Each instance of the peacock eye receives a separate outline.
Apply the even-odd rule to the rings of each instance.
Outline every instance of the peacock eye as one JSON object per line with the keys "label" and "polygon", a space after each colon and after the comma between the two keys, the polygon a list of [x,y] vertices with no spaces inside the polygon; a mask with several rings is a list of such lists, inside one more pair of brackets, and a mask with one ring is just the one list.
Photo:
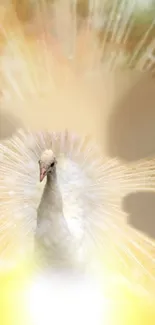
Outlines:
{"label": "peacock eye", "polygon": [[52,162],[51,167],[54,167],[54,164],[56,163]]}

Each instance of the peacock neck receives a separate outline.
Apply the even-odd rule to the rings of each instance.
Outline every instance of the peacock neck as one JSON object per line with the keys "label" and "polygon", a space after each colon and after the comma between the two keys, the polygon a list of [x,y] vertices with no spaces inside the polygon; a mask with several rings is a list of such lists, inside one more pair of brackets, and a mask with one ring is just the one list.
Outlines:
{"label": "peacock neck", "polygon": [[57,183],[57,175],[56,168],[54,169],[52,170],[54,171],[47,173],[47,182],[45,182],[49,185],[47,186],[50,186]]}
{"label": "peacock neck", "polygon": [[65,218],[63,214],[63,208],[62,199],[57,179],[57,175],[56,170],[52,172],[52,174],[48,173],[46,183],[42,197],[38,210],[37,227],[36,241],[43,247],[43,253],[45,260],[47,257],[48,264],[53,263],[56,265],[61,264],[65,265],[68,267],[72,266],[74,259],[75,249],[73,239],[69,231]]}
{"label": "peacock neck", "polygon": [[61,213],[62,216],[62,209],[63,211],[62,204],[62,199],[58,183],[56,170],[55,168],[52,172],[47,174],[47,179],[43,195],[45,199],[46,196],[46,204],[48,201],[48,205],[52,208],[54,207],[56,211]]}

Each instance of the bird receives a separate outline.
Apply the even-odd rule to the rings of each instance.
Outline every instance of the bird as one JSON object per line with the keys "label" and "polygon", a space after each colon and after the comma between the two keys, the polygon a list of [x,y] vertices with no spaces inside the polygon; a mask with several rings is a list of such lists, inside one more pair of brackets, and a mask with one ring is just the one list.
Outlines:
{"label": "bird", "polygon": [[[154,275],[150,274],[147,264],[148,258],[151,265],[153,264],[152,256],[149,250],[152,245],[151,241],[128,225],[125,219],[126,214],[122,210],[122,198],[137,189],[137,184],[143,188],[149,187],[149,181],[146,177],[146,172],[140,176],[132,165],[127,167],[116,159],[110,158],[102,154],[101,150],[92,139],[87,136],[81,136],[71,131],[65,130],[60,131],[40,130],[35,131],[27,128],[17,130],[14,135],[0,143],[0,262],[0,268],[11,268],[18,264],[22,259],[33,259],[37,268],[42,269],[55,268],[60,270],[87,271],[96,272],[95,268],[104,268],[104,273],[125,276],[134,284],[138,274],[148,278],[153,289]],[[139,164],[138,171],[146,167],[146,162]],[[143,287],[143,277],[141,281]]]}
{"label": "bird", "polygon": [[[9,258],[14,260],[16,255],[14,251],[17,251],[17,256],[23,256],[28,252],[36,252],[36,261],[41,265],[43,261],[49,265],[65,265],[68,267],[76,267],[86,265],[89,259],[90,251],[96,247],[98,232],[104,232],[106,223],[104,219],[105,209],[108,211],[108,197],[111,191],[115,193],[114,188],[120,183],[113,176],[111,166],[108,174],[109,160],[103,162],[102,156],[99,149],[96,144],[87,137],[82,137],[66,130],[61,132],[41,131],[32,132],[31,130],[20,129],[11,137],[3,141],[0,145],[0,177],[1,181],[0,185],[1,201],[0,209],[1,215],[1,228],[5,228],[5,237],[1,236],[0,241],[4,243],[5,249],[2,249],[3,257],[7,247],[12,247],[16,245]],[[114,160],[113,164],[114,170],[117,164]],[[110,186],[112,181],[114,186]]]}
{"label": "bird", "polygon": [[69,229],[63,213],[63,204],[58,182],[57,177],[56,165],[57,163],[56,157],[51,149],[48,149],[43,152],[39,161],[40,177],[40,181],[41,183],[46,176],[47,178],[42,197],[39,206],[37,210],[37,221],[36,234],[35,238],[38,245],[43,250],[42,255],[44,259],[46,258],[49,267],[51,260],[53,268],[58,263],[61,267],[65,265],[69,266],[73,265],[75,254],[77,248],[75,242],[71,233]]}

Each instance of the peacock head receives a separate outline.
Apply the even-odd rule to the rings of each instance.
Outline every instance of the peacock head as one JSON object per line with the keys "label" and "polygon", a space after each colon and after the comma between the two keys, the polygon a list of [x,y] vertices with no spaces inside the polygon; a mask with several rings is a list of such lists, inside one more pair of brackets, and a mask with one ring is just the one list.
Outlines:
{"label": "peacock head", "polygon": [[45,177],[48,173],[50,173],[54,172],[56,163],[57,163],[56,158],[52,150],[50,149],[48,150],[46,150],[43,152],[39,161],[40,175],[40,182],[42,182]]}

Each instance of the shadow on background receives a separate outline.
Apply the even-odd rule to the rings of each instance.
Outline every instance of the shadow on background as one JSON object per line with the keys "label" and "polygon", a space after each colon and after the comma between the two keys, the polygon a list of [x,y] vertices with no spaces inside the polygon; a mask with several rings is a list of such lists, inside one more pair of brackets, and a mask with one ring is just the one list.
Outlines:
{"label": "shadow on background", "polygon": [[2,109],[0,109],[0,141],[10,137],[15,133],[17,129],[21,127],[22,125],[21,121],[14,115],[11,112],[5,111]]}
{"label": "shadow on background", "polygon": [[118,103],[109,119],[108,125],[107,140],[107,146],[108,154],[113,157],[117,157],[126,161],[134,161],[148,157],[150,155],[155,154],[155,82],[148,76],[146,75],[140,80],[129,90],[127,95],[125,95],[122,101]]}
{"label": "shadow on background", "polygon": [[155,239],[155,226],[154,228],[155,220],[155,193],[151,192],[138,192],[136,193],[132,193],[125,197],[122,204],[123,209],[128,215],[127,220],[130,225],[138,230],[142,232],[146,235]]}

